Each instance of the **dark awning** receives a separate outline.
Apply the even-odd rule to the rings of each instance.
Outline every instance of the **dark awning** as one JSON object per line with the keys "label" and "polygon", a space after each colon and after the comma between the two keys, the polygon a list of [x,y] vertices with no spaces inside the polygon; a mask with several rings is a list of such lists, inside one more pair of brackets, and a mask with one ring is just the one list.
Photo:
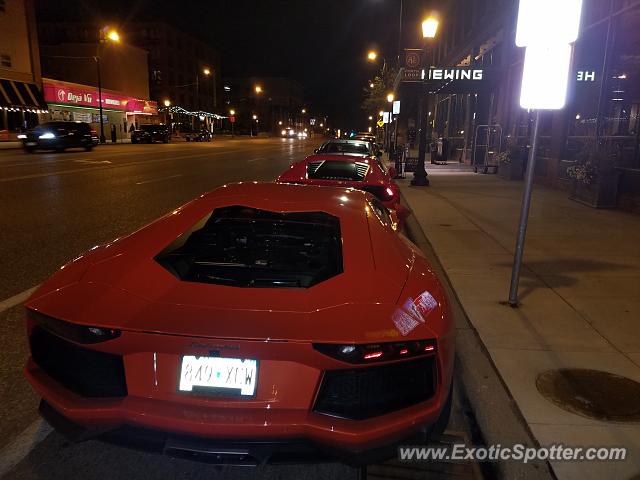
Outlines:
{"label": "dark awning", "polygon": [[5,108],[12,108],[20,110],[47,110],[48,108],[45,102],[42,94],[38,87],[34,84],[4,79],[0,79],[0,107]]}

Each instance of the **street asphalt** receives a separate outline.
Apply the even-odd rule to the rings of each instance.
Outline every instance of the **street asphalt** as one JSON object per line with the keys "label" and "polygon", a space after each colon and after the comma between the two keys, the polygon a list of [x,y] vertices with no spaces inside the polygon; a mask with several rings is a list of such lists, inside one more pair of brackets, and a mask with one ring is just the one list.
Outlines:
{"label": "street asphalt", "polygon": [[[24,379],[22,371],[28,352],[21,301],[28,295],[28,290],[39,284],[63,264],[89,248],[129,233],[205,192],[229,182],[273,179],[292,163],[310,153],[321,140],[261,139],[219,139],[209,143],[179,143],[144,145],[104,145],[89,152],[79,151],[27,154],[19,150],[0,150],[0,307],[0,474],[4,478],[304,478],[358,478],[358,471],[336,464],[313,466],[270,467],[255,469],[221,468],[139,452],[92,441],[71,445],[40,420],[37,411],[38,399]],[[478,438],[463,399],[456,393],[450,430],[467,442]],[[459,466],[436,469],[439,479],[455,473],[457,478],[478,478],[478,468],[470,469],[461,477]],[[399,478],[396,474],[385,477],[379,472],[371,478]]]}

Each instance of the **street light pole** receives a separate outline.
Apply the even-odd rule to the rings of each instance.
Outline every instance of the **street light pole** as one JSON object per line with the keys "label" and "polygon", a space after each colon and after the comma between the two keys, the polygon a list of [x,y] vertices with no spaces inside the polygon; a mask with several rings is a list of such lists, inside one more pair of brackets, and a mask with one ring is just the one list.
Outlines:
{"label": "street light pole", "polygon": [[[429,95],[427,90],[425,80],[421,84],[419,114],[419,147],[417,163],[411,183],[414,186],[429,186],[428,173],[426,172],[425,163],[427,144],[427,132],[430,123],[429,112]],[[429,47],[428,39],[435,38],[438,26],[438,22],[434,17],[430,17],[422,22],[422,27],[424,42],[422,57],[422,65],[424,69],[428,69],[433,61],[433,57],[429,63],[427,59]]]}
{"label": "street light pole", "polygon": [[99,106],[100,133],[100,143],[106,143],[106,137],[104,133],[103,107],[102,92],[101,79],[100,60],[100,56],[96,54],[95,58],[97,69],[98,94]]}

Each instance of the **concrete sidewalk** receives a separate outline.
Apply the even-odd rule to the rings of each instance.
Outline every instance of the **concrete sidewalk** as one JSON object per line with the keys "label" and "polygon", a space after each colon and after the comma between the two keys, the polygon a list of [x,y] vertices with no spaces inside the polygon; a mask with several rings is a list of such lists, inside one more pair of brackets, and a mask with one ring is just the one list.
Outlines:
{"label": "concrete sidewalk", "polygon": [[565,192],[535,186],[520,287],[521,306],[517,310],[506,306],[523,183],[503,180],[494,175],[483,175],[452,168],[437,167],[430,170],[431,187],[410,187],[409,178],[397,181],[405,200],[414,213],[444,268],[465,311],[486,347],[497,369],[540,445],[562,444],[566,446],[624,446],[629,449],[626,462],[552,462],[553,470],[560,479],[632,478],[640,475],[640,425],[636,423],[618,423],[595,420],[572,413],[553,404],[539,393],[535,383],[540,373],[561,368],[580,368],[606,371],[640,382],[640,217],[616,211],[592,209],[569,200]]}

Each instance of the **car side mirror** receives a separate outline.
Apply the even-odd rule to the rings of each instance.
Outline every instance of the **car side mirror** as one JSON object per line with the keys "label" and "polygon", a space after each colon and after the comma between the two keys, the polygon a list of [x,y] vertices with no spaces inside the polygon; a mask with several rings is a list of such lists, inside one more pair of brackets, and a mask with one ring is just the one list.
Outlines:
{"label": "car side mirror", "polygon": [[389,167],[388,172],[389,176],[392,178],[396,177],[397,176],[397,172],[395,168],[393,167]]}

